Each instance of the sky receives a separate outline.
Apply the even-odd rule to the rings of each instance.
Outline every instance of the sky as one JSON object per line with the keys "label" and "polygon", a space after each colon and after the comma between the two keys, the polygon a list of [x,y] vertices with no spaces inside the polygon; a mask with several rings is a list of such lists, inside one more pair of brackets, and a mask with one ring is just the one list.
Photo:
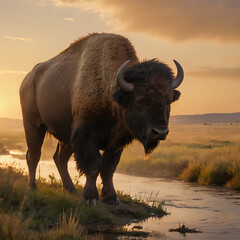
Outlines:
{"label": "sky", "polygon": [[141,60],[156,58],[167,64],[176,72],[173,59],[180,62],[185,72],[185,78],[179,89],[182,94],[180,100],[172,105],[172,115],[240,112],[240,0],[234,0],[118,0],[9,0],[0,2],[0,117],[17,118],[22,118],[18,92],[21,82],[25,76],[37,63],[45,61],[59,53],[77,38],[93,32],[110,32],[120,34],[128,38],[135,47],[138,56]]}

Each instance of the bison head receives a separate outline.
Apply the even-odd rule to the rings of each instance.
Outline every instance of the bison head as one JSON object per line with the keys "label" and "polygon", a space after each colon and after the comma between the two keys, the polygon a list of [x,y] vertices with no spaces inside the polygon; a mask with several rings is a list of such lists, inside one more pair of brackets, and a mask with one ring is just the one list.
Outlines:
{"label": "bison head", "polygon": [[178,70],[176,78],[174,78],[171,69],[166,65],[154,59],[149,61],[145,61],[125,69],[129,61],[125,62],[119,69],[117,76],[117,81],[119,88],[113,95],[115,101],[123,107],[123,118],[125,126],[135,139],[136,138],[143,144],[146,154],[149,154],[158,144],[160,140],[165,140],[166,137],[169,131],[168,126],[170,111],[170,105],[180,97],[180,91],[175,90],[182,82],[184,73],[180,64],[176,61],[174,61]]}

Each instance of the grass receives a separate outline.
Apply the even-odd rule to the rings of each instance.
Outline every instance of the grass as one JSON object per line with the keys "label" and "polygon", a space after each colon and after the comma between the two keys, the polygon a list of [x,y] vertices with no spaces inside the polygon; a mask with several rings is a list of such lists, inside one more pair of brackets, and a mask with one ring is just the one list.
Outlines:
{"label": "grass", "polygon": [[17,214],[0,214],[0,239],[8,240],[28,240],[32,239],[33,240],[37,239],[50,240],[63,240],[67,239],[72,240],[76,239],[77,240],[86,239],[86,234],[81,227],[78,226],[78,222],[73,216],[68,219],[64,213],[60,219],[58,224],[52,228],[48,230],[39,232],[34,230],[31,225],[32,218],[24,220],[22,218],[21,213]]}
{"label": "grass", "polygon": [[19,240],[24,239],[47,239],[51,240],[60,239],[86,239],[86,230],[92,231],[89,225],[96,229],[101,229],[102,225],[111,227],[120,225],[124,225],[134,219],[147,219],[152,213],[156,216],[162,216],[164,213],[164,209],[161,213],[161,204],[157,204],[150,206],[142,201],[132,198],[128,195],[119,192],[118,195],[123,204],[118,207],[100,203],[96,206],[87,206],[81,202],[81,194],[83,187],[80,185],[75,185],[79,194],[70,194],[62,190],[62,184],[52,176],[49,176],[49,180],[42,179],[38,179],[38,185],[39,191],[33,192],[27,190],[27,176],[20,170],[15,169],[11,166],[4,169],[1,165],[0,170],[0,239]]}
{"label": "grass", "polygon": [[224,124],[220,125],[196,125],[174,126],[170,129],[172,131],[167,140],[160,143],[160,146],[153,152],[148,160],[144,160],[144,154],[141,144],[135,143],[125,151],[121,160],[118,170],[119,172],[150,177],[159,177],[176,178],[191,182],[196,182],[200,184],[225,186],[240,190],[240,124]]}
{"label": "grass", "polygon": [[212,184],[218,185],[225,186],[237,189],[240,189],[240,143],[235,144],[230,146],[225,146],[219,149],[215,149],[199,156],[199,158],[192,162],[190,162],[188,166],[183,172],[180,176],[180,178],[186,181],[195,182],[202,184],[209,185],[214,185]]}

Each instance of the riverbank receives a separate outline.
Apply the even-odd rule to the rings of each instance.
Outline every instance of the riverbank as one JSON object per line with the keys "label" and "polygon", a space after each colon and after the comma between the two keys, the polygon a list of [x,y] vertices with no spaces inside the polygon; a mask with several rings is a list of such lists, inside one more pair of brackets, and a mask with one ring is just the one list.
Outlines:
{"label": "riverbank", "polygon": [[[131,175],[149,177],[166,178],[183,180],[187,182],[193,182],[205,185],[213,185],[224,186],[235,189],[240,190],[240,144],[232,144],[234,145],[224,147],[217,149],[209,149],[201,150],[197,148],[193,150],[186,146],[178,148],[183,150],[178,151],[176,146],[173,151],[169,151],[170,155],[162,153],[159,148],[159,152],[154,154],[150,160],[138,159],[134,161],[130,161],[119,166],[118,172]],[[184,156],[184,152],[192,152],[192,155]],[[177,150],[178,152],[174,157],[172,156]]]}
{"label": "riverbank", "polygon": [[116,230],[118,235],[125,234],[134,234],[134,231],[127,231],[122,227],[128,223],[149,218],[150,216],[161,217],[166,214],[161,205],[152,200],[151,206],[148,203],[135,199],[126,194],[119,192],[118,195],[122,204],[118,206],[114,206],[105,204],[100,201],[97,206],[86,206],[81,200],[82,185],[75,184],[78,194],[73,195],[63,191],[61,182],[51,175],[48,182],[44,179],[38,179],[37,183],[39,190],[38,192],[32,192],[27,190],[27,176],[20,170],[15,169],[11,167],[4,168],[0,167],[0,239],[50,239],[86,239],[86,233],[97,233],[97,239],[101,239],[101,233],[114,233]]}
{"label": "riverbank", "polygon": [[141,145],[136,143],[135,142],[134,146],[123,154],[121,161],[118,167],[118,172],[137,176],[179,179],[189,182],[193,182],[205,185],[212,185],[225,186],[231,188],[240,190],[240,124],[228,125],[205,125],[183,126],[175,126],[172,130],[172,132],[167,140],[160,143],[160,146],[150,155],[149,159],[144,160],[144,153]]}

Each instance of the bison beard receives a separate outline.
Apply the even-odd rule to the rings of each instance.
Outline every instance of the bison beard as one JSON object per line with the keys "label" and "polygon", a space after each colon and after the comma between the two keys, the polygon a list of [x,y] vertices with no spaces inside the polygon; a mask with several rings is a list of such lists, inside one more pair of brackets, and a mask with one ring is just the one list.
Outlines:
{"label": "bison beard", "polygon": [[146,157],[147,156],[153,152],[154,150],[158,145],[159,141],[147,141],[144,143],[143,144],[145,152]]}

